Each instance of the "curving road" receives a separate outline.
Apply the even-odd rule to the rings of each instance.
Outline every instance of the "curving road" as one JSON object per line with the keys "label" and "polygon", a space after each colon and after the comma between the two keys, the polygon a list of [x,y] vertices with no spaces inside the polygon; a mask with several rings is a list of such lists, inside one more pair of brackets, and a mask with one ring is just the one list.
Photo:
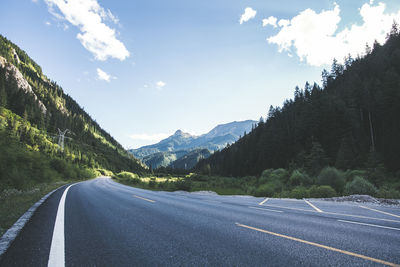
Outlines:
{"label": "curving road", "polygon": [[343,204],[320,201],[289,200],[176,192],[156,192],[124,186],[104,177],[73,185],[68,190],[64,187],[57,191],[40,207],[0,261],[0,266],[156,266],[164,265],[241,266],[376,266],[400,264],[400,209],[367,205]]}

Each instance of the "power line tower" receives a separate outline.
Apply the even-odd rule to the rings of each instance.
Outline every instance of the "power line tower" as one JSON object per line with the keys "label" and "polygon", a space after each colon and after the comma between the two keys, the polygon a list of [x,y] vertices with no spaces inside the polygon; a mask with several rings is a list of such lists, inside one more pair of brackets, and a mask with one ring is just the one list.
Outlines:
{"label": "power line tower", "polygon": [[[66,130],[62,131],[58,128],[59,135],[58,136],[58,144],[61,148],[62,153],[64,150],[64,144],[65,134],[68,133],[73,133],[68,129],[64,129]],[[69,138],[68,136],[67,138]]]}

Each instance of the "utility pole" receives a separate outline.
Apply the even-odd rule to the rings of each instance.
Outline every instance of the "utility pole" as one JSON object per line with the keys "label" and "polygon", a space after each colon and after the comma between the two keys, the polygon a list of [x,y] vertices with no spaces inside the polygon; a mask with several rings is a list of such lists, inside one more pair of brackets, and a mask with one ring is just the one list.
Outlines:
{"label": "utility pole", "polygon": [[69,132],[71,131],[68,129],[64,129],[66,130],[62,131],[58,128],[59,135],[58,138],[58,144],[61,148],[62,153],[64,150],[64,143],[65,135],[68,131]]}

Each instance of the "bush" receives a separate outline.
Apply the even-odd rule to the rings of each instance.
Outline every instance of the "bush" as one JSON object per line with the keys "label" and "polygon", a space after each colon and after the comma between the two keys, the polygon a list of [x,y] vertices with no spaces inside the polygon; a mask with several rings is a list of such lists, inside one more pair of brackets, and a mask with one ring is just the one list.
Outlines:
{"label": "bush", "polygon": [[289,185],[294,186],[298,186],[302,185],[303,186],[312,184],[312,180],[307,174],[302,172],[299,170],[294,170],[291,175],[289,179]]}
{"label": "bush", "polygon": [[97,169],[97,171],[101,174],[99,175],[106,176],[112,177],[114,175],[112,171],[104,169]]}
{"label": "bush", "polygon": [[180,190],[187,191],[189,192],[191,188],[191,181],[188,179],[181,179],[179,180],[175,182],[174,182],[176,190]]}
{"label": "bush", "polygon": [[344,184],[345,186],[345,181],[344,176],[342,172],[333,167],[325,167],[320,173],[318,177],[318,184],[321,185],[328,185],[332,187],[335,191],[339,193],[343,192]]}
{"label": "bush", "polygon": [[309,193],[307,189],[305,187],[301,186],[297,186],[297,187],[293,189],[290,193],[290,197],[293,198],[300,199],[304,198],[308,198],[309,197]]}
{"label": "bush", "polygon": [[328,198],[336,196],[336,193],[334,189],[330,186],[326,185],[318,186],[315,185],[311,187],[309,191],[309,194],[311,198]]}
{"label": "bush", "polygon": [[377,189],[374,185],[363,178],[359,176],[356,176],[352,181],[347,183],[345,189],[345,194],[350,195],[355,194],[372,195],[376,195],[377,193]]}
{"label": "bush", "polygon": [[354,177],[358,176],[365,177],[367,176],[367,171],[363,170],[347,170],[344,175],[345,175],[345,179],[347,183],[348,182],[352,181]]}
{"label": "bush", "polygon": [[259,180],[259,184],[266,184],[267,182],[278,181],[279,181],[285,184],[288,182],[289,177],[289,173],[287,170],[280,168],[282,169],[268,169],[264,171],[263,172]]}
{"label": "bush", "polygon": [[395,188],[390,188],[390,187],[386,185],[379,189],[377,195],[379,198],[392,199],[400,199],[400,192],[394,189]]}
{"label": "bush", "polygon": [[140,181],[139,176],[136,174],[129,172],[123,171],[113,176],[113,178],[114,178],[121,181],[122,182],[134,184],[138,184]]}
{"label": "bush", "polygon": [[278,181],[274,180],[276,181],[271,181],[265,184],[259,186],[255,191],[255,196],[260,197],[271,197],[276,193],[278,193],[282,191],[283,185],[280,181]]}
{"label": "bush", "polygon": [[152,188],[156,187],[157,183],[155,178],[151,178],[149,182],[148,181],[148,185],[151,189]]}

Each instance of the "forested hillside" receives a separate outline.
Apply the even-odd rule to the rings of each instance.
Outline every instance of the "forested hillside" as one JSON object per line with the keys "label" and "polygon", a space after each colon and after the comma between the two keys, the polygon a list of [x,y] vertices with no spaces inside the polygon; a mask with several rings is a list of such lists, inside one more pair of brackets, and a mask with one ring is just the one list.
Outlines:
{"label": "forested hillside", "polygon": [[[67,95],[57,83],[48,79],[42,72],[41,67],[37,64],[22,50],[4,37],[0,35],[0,132],[2,140],[0,162],[0,181],[1,187],[23,187],[13,179],[22,176],[29,176],[28,172],[34,172],[42,162],[43,166],[49,165],[50,171],[56,171],[63,176],[79,176],[79,170],[88,170],[105,169],[115,171],[127,170],[137,172],[142,172],[146,169],[116,141],[95,122],[71,97]],[[58,129],[64,131],[68,129],[65,140],[65,148],[63,152],[58,144]],[[75,169],[75,173],[65,171],[69,168]],[[44,171],[35,176],[46,175]]]}
{"label": "forested hillside", "polygon": [[195,169],[207,173],[232,176],[260,175],[263,170],[280,168],[304,170],[312,176],[318,175],[322,168],[329,165],[343,170],[352,169],[371,169],[368,179],[376,185],[389,174],[394,178],[400,167],[400,36],[397,24],[394,24],[385,45],[374,44],[373,49],[367,46],[365,56],[354,59],[350,56],[346,58],[344,66],[334,61],[331,70],[322,72],[322,86],[306,83],[303,89],[296,87],[293,99],[286,100],[282,107],[270,107],[266,121],[261,120],[256,128],[229,147],[215,153],[211,157],[200,162]]}

